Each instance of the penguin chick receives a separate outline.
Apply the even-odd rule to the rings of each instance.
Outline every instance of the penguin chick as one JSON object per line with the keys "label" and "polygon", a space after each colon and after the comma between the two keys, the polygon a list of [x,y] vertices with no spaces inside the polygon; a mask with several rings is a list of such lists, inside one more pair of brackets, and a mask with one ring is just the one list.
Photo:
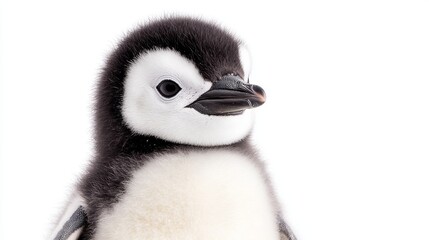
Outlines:
{"label": "penguin chick", "polygon": [[265,93],[261,87],[249,83],[248,77],[250,69],[248,55],[242,43],[226,31],[215,25],[198,19],[183,17],[172,17],[151,22],[138,28],[123,39],[108,59],[98,83],[95,111],[96,126],[95,137],[95,156],[52,235],[52,239],[108,240],[129,239],[162,240],[182,239],[215,240],[263,240],[296,239],[283,220],[281,212],[262,163],[257,153],[250,143],[249,137],[253,124],[253,109],[265,103]]}

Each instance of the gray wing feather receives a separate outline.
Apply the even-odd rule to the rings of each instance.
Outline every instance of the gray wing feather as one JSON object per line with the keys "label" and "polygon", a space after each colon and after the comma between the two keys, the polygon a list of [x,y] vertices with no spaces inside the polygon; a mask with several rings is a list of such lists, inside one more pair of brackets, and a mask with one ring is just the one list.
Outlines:
{"label": "gray wing feather", "polygon": [[54,239],[55,240],[65,240],[69,238],[75,231],[82,227],[86,224],[86,214],[82,206],[80,206],[65,223]]}
{"label": "gray wing feather", "polygon": [[297,239],[288,225],[283,219],[284,218],[279,217],[279,228],[281,235],[281,240],[297,240]]}

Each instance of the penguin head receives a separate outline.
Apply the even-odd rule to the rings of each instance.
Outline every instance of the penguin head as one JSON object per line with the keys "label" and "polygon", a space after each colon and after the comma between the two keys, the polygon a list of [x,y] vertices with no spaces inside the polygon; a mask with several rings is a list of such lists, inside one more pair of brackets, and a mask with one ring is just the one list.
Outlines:
{"label": "penguin head", "polygon": [[[252,109],[265,103],[265,94],[262,88],[249,82],[250,61],[248,53],[242,43],[226,31],[213,24],[191,18],[168,18],[149,23],[133,32],[122,41],[110,58],[104,72],[99,90],[98,108],[103,109],[100,118],[106,118],[106,112],[111,116],[119,118],[122,125],[129,130],[132,135],[149,136],[176,143],[203,146],[228,145],[239,141],[248,136],[253,125],[253,116]],[[112,127],[110,122],[110,130],[116,131]]]}

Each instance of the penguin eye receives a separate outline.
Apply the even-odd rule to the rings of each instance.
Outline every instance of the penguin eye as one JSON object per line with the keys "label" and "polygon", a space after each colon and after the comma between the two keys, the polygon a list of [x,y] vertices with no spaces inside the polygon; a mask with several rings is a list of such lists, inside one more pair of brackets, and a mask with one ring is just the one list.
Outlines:
{"label": "penguin eye", "polygon": [[175,96],[181,89],[181,87],[175,82],[169,79],[168,79],[161,81],[157,86],[156,88],[161,95],[166,98],[171,98]]}

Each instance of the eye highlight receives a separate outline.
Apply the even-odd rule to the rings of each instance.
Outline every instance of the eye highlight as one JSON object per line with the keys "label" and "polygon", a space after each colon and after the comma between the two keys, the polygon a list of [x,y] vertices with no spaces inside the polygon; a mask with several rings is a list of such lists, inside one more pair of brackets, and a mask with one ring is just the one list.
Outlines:
{"label": "eye highlight", "polygon": [[169,79],[165,79],[158,84],[156,88],[161,95],[166,98],[171,98],[178,94],[180,92],[181,88],[177,83]]}

